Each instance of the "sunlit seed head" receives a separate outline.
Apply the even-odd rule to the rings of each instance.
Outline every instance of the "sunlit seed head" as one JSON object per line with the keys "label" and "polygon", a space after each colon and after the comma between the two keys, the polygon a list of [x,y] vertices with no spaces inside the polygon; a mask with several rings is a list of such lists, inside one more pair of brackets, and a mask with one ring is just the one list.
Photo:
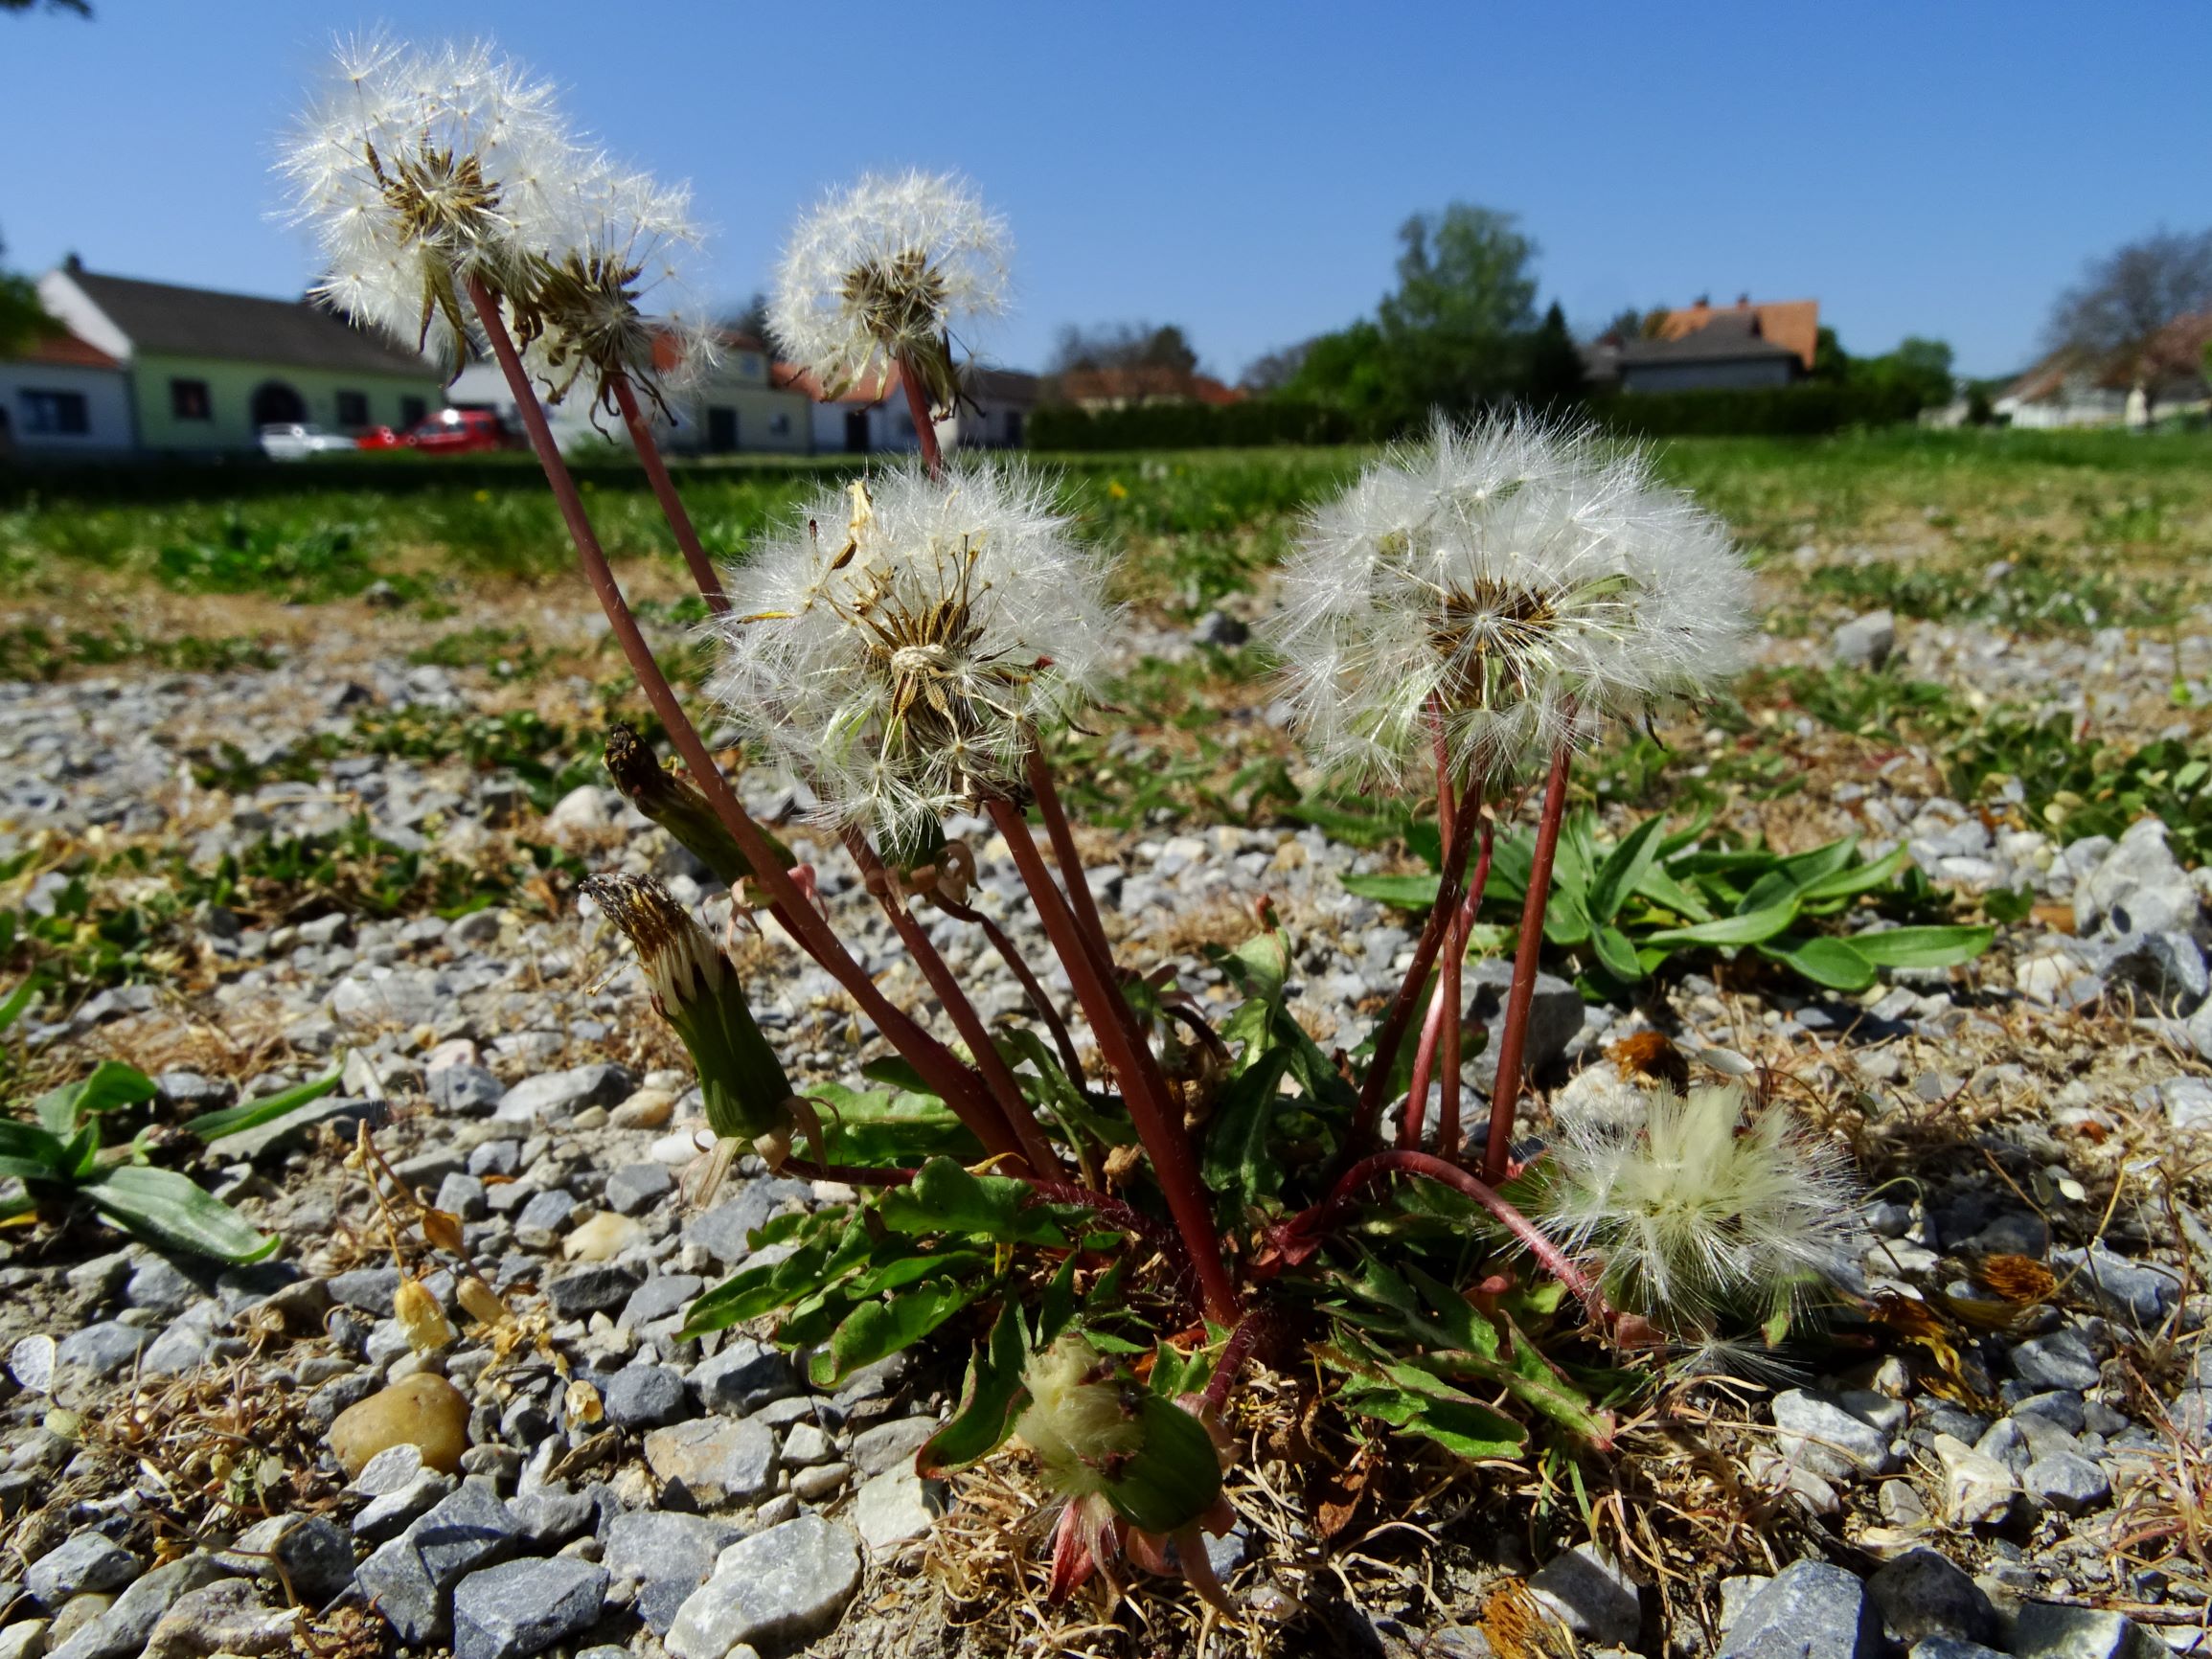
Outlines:
{"label": "sunlit seed head", "polygon": [[325,275],[316,292],[355,319],[412,342],[453,372],[465,363],[472,334],[468,285],[478,280],[502,296],[527,290],[531,259],[561,240],[553,214],[568,201],[588,160],[560,121],[551,90],[481,43],[420,49],[373,35],[342,43],[313,101],[284,147],[278,166],[289,188],[293,216],[316,235]]}
{"label": "sunlit seed head", "polygon": [[1494,418],[1389,454],[1312,517],[1281,582],[1285,604],[1266,630],[1285,664],[1291,702],[1314,760],[1327,770],[1367,781],[1428,782],[1439,729],[1455,773],[1497,777],[1595,734],[1608,718],[1642,716],[1666,698],[1709,692],[1732,670],[1745,623],[1742,565],[1720,524],[1655,480],[1644,456],[1606,445],[1593,431],[1523,418]]}
{"label": "sunlit seed head", "polygon": [[957,177],[911,171],[901,175],[871,175],[832,195],[795,226],[779,266],[769,314],[769,329],[786,352],[835,392],[866,377],[879,366],[903,363],[924,376],[930,396],[942,403],[953,394],[948,335],[971,320],[996,315],[1005,307],[1009,239],[1004,222],[987,212],[973,189]]}
{"label": "sunlit seed head", "polygon": [[1666,1087],[1601,1112],[1568,1117],[1542,1169],[1547,1185],[1543,1222],[1566,1249],[1597,1258],[1608,1297],[1675,1336],[1731,1335],[1720,1327],[1731,1316],[1756,1324],[1776,1307],[1796,1301],[1810,1284],[1836,1280],[1849,1272],[1856,1208],[1852,1184],[1836,1152],[1811,1138],[1777,1105],[1746,1117],[1745,1092],[1731,1083],[1679,1094]]}
{"label": "sunlit seed head", "polygon": [[949,811],[1021,794],[1023,766],[1036,742],[1091,708],[1099,689],[1113,611],[1103,597],[1104,565],[1075,539],[1042,484],[1017,466],[983,462],[955,464],[941,480],[909,466],[814,499],[797,521],[726,576],[732,608],[721,664],[711,689],[733,723],[812,785],[824,821],[875,833],[893,851],[923,844]]}

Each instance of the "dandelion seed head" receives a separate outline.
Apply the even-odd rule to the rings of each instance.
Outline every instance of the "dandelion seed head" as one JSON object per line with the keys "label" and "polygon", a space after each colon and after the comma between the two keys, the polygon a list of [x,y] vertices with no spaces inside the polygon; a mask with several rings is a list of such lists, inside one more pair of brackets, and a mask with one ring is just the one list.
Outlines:
{"label": "dandelion seed head", "polygon": [[654,402],[711,369],[718,349],[706,310],[694,297],[682,265],[699,244],[687,186],[672,186],[597,158],[576,170],[559,201],[548,204],[548,229],[559,239],[535,258],[529,288],[511,305],[525,364],[552,402],[563,401],[580,382],[596,403],[611,412],[616,405],[608,382],[619,375]]}
{"label": "dandelion seed head", "polygon": [[480,42],[419,50],[376,34],[341,42],[320,90],[282,148],[277,168],[288,185],[293,218],[314,230],[326,276],[315,291],[350,316],[413,342],[452,372],[466,361],[472,329],[464,303],[467,282],[480,277],[501,292],[527,286],[529,257],[563,240],[559,215],[573,203],[577,176],[588,160],[560,119],[552,90]]}
{"label": "dandelion seed head", "polygon": [[1074,538],[1044,485],[1021,467],[990,461],[955,463],[940,480],[909,466],[814,498],[792,524],[725,577],[731,606],[721,663],[711,689],[731,720],[814,788],[821,821],[876,833],[889,851],[921,845],[947,812],[1021,793],[1023,766],[1038,734],[1062,728],[1096,701],[1113,612],[1103,597],[1104,565]]}
{"label": "dandelion seed head", "polygon": [[1312,516],[1283,578],[1284,607],[1267,631],[1286,667],[1290,700],[1314,759],[1325,770],[1364,782],[1425,783],[1431,774],[1437,723],[1457,774],[1496,777],[1594,735],[1608,718],[1642,716],[1666,698],[1709,691],[1732,670],[1745,627],[1744,568],[1723,529],[1686,497],[1658,484],[1640,452],[1612,450],[1589,428],[1515,416],[1438,430],[1426,443],[1391,452]]}
{"label": "dandelion seed head", "polygon": [[[988,212],[972,187],[953,175],[916,172],[868,176],[829,197],[795,227],[778,268],[768,317],[770,330],[787,353],[834,392],[863,379],[881,364],[911,361],[949,373],[947,331],[967,320],[997,315],[1006,304],[1010,244],[1005,223]],[[931,385],[933,396],[949,395],[950,385]]]}
{"label": "dandelion seed head", "polygon": [[1608,1297],[1672,1333],[1702,1341],[1727,1314],[1762,1319],[1775,1307],[1795,1301],[1809,1282],[1834,1281],[1849,1271],[1855,1210],[1853,1187],[1836,1153],[1807,1136],[1782,1108],[1770,1107],[1746,1120],[1745,1092],[1729,1083],[1680,1094],[1665,1088],[1643,1093],[1641,1111],[1621,1108],[1569,1117],[1545,1165],[1547,1188],[1541,1225],[1566,1249],[1599,1258]]}

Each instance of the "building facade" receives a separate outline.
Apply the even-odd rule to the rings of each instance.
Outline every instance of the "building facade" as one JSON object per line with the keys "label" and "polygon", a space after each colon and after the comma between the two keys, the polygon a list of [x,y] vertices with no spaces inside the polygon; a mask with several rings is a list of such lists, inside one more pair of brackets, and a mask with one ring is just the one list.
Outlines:
{"label": "building facade", "polygon": [[0,457],[11,452],[27,459],[113,458],[129,453],[135,442],[129,382],[122,362],[74,335],[64,334],[36,342],[14,358],[0,361]]}
{"label": "building facade", "polygon": [[184,287],[90,272],[74,260],[39,280],[41,304],[75,338],[122,366],[128,401],[131,449],[143,454],[255,453],[261,426],[301,421],[353,435],[376,426],[410,424],[441,402],[441,376],[422,357],[307,300],[284,300]]}

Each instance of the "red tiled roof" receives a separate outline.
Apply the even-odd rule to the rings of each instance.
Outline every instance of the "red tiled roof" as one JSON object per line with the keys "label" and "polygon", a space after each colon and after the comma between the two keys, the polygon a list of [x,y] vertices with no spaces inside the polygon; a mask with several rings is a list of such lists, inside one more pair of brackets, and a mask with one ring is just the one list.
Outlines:
{"label": "red tiled roof", "polygon": [[1818,301],[1752,303],[1741,300],[1733,307],[1717,308],[1704,304],[1668,311],[1659,324],[1659,339],[1676,340],[1698,331],[1718,319],[1749,314],[1757,319],[1759,337],[1796,352],[1808,372],[1813,367],[1818,332]]}
{"label": "red tiled roof", "polygon": [[771,385],[801,391],[815,402],[832,402],[860,406],[870,406],[885,400],[901,389],[900,370],[894,365],[848,387],[836,398],[826,397],[820,377],[812,371],[791,363],[779,361],[771,365]]}
{"label": "red tiled roof", "polygon": [[[657,373],[668,374],[679,366],[685,347],[685,336],[673,330],[665,330],[655,335],[653,352],[654,367]],[[716,345],[725,352],[765,352],[765,346],[756,335],[731,330],[718,330],[712,335]]]}
{"label": "red tiled roof", "polygon": [[1089,370],[1071,370],[1060,376],[1060,396],[1076,404],[1157,401],[1195,401],[1217,405],[1243,401],[1247,395],[1211,376],[1197,375],[1166,365],[1143,364]]}
{"label": "red tiled roof", "polygon": [[16,354],[18,360],[98,369],[113,369],[122,367],[119,361],[98,348],[71,333],[63,333],[34,341]]}

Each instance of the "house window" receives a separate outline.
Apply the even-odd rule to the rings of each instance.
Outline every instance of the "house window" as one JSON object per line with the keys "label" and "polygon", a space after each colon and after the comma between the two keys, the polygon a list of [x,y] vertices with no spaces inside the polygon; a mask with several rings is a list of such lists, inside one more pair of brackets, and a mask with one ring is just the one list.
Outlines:
{"label": "house window", "polygon": [[23,428],[26,433],[52,436],[82,436],[89,432],[88,401],[82,392],[25,389],[19,394],[23,411]]}
{"label": "house window", "polygon": [[413,426],[425,419],[427,412],[426,400],[420,397],[405,396],[400,398],[400,422],[403,427]]}
{"label": "house window", "polygon": [[738,375],[745,378],[757,378],[761,372],[760,360],[754,353],[740,353],[737,360]]}
{"label": "house window", "polygon": [[770,421],[770,431],[774,436],[785,437],[789,436],[791,429],[791,420],[788,413],[781,413],[773,416]]}
{"label": "house window", "polygon": [[202,379],[172,378],[170,383],[172,416],[179,420],[212,420],[212,406],[209,385]]}
{"label": "house window", "polygon": [[335,393],[335,404],[337,423],[342,428],[365,428],[370,422],[368,395],[360,391],[340,390]]}

